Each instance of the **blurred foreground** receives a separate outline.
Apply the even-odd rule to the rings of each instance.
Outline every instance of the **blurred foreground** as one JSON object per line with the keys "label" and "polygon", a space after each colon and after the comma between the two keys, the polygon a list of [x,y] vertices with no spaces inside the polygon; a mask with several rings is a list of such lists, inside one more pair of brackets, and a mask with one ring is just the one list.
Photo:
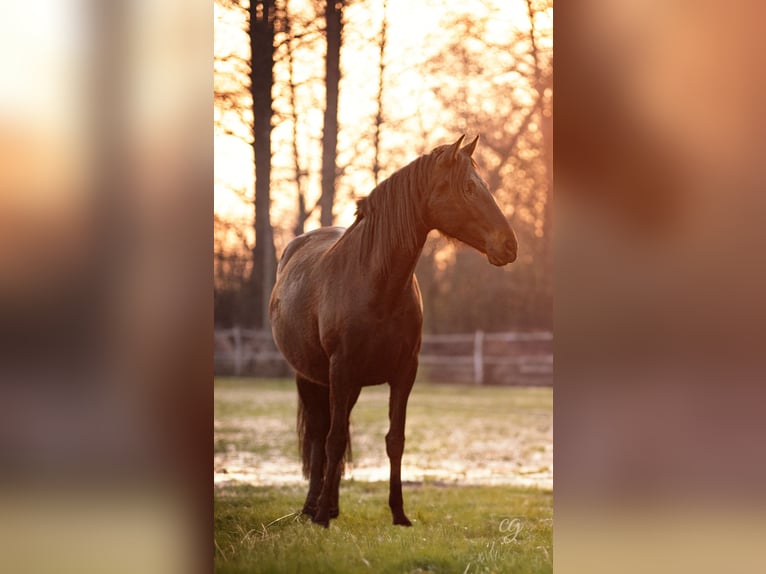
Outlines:
{"label": "blurred foreground", "polygon": [[556,572],[764,572],[766,560],[754,540],[763,537],[766,520],[766,482],[764,354],[766,272],[762,255],[766,242],[762,217],[766,210],[766,115],[763,104],[766,86],[760,62],[765,37],[761,31],[766,6],[752,1],[697,3],[590,0],[560,4],[557,11],[555,264],[556,448]]}
{"label": "blurred foreground", "polygon": [[42,0],[34,3],[12,0],[0,6],[0,344],[0,572],[207,572],[212,564],[209,457],[212,450],[210,383],[212,376],[212,162],[211,7],[209,1],[131,2],[88,0]]}

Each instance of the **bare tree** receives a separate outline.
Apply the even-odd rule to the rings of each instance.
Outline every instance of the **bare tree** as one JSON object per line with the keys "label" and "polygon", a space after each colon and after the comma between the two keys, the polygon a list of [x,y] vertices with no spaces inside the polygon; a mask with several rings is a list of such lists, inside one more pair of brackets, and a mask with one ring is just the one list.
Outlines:
{"label": "bare tree", "polygon": [[381,28],[379,50],[378,89],[376,97],[377,111],[374,126],[374,145],[373,172],[374,182],[376,186],[379,184],[381,167],[380,162],[380,135],[383,122],[383,101],[384,89],[385,67],[385,54],[387,39],[387,0],[383,0],[383,15],[381,24]]}
{"label": "bare tree", "polygon": [[553,191],[552,180],[553,173],[552,164],[552,139],[553,135],[552,124],[552,107],[549,101],[549,95],[552,95],[552,65],[544,66],[541,61],[541,50],[538,44],[537,37],[536,16],[538,11],[548,10],[551,1],[545,0],[536,7],[533,0],[526,0],[530,29],[529,35],[530,43],[530,52],[533,61],[534,79],[534,88],[537,95],[536,109],[539,117],[542,141],[541,151],[543,156],[543,164],[545,171],[545,182],[547,186],[543,219],[544,236],[546,240],[546,256],[549,256],[550,248],[550,236],[552,232],[552,195]]}
{"label": "bare tree", "polygon": [[320,200],[322,226],[329,226],[333,224],[333,207],[335,195],[337,140],[338,130],[338,99],[340,76],[340,52],[342,37],[344,0],[327,0],[325,10],[327,51],[325,64],[326,72],[325,76],[326,98],[322,144],[322,188]]}
{"label": "bare tree", "polygon": [[251,50],[250,88],[253,100],[255,180],[254,215],[255,241],[253,249],[253,265],[251,271],[251,282],[254,296],[259,303],[255,312],[254,322],[256,327],[265,328],[268,324],[268,305],[271,289],[275,281],[276,259],[270,213],[271,135],[272,127],[273,105],[272,92],[275,48],[274,43],[277,9],[274,0],[251,0],[249,7],[249,34]]}
{"label": "bare tree", "polygon": [[[272,92],[274,80],[275,31],[279,29],[281,17],[275,0],[250,0],[248,7],[242,0],[215,0],[224,9],[242,11],[245,23],[250,54],[215,54],[215,103],[219,133],[236,136],[252,143],[254,166],[253,226],[255,238],[251,251],[252,260],[247,290],[252,303],[241,307],[238,320],[254,324],[258,329],[268,326],[268,301],[275,278],[276,260],[273,229],[270,216],[270,187],[272,154],[271,145],[272,119],[274,115]],[[234,190],[241,198],[246,199],[244,190]]]}
{"label": "bare tree", "polygon": [[[446,309],[457,302],[449,297],[470,298],[477,302],[474,312],[476,320],[495,301],[503,301],[509,313],[488,314],[480,323],[488,326],[501,317],[518,325],[550,326],[552,309],[551,236],[551,157],[552,44],[551,29],[548,25],[550,2],[546,0],[524,0],[530,25],[512,26],[504,41],[488,33],[493,11],[462,13],[445,22],[444,29],[450,32],[443,49],[425,63],[424,74],[441,106],[430,113],[441,118],[436,122],[452,125],[470,132],[481,132],[481,142],[475,155],[489,184],[501,204],[508,207],[519,238],[520,258],[512,273],[493,279],[487,274],[485,282],[475,281],[485,270],[475,267],[472,254],[458,253],[449,272],[441,278],[451,286],[438,296],[443,299],[439,307]],[[484,286],[481,293],[475,292],[466,277]],[[461,311],[453,319],[459,322],[466,319]]]}

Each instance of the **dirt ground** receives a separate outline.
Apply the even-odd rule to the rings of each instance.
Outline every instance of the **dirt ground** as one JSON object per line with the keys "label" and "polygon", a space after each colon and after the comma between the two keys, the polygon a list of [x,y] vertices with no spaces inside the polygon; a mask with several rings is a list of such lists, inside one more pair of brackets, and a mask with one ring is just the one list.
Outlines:
{"label": "dirt ground", "polygon": [[[408,405],[406,443],[401,476],[406,481],[474,485],[516,485],[553,489],[553,394],[551,388],[477,387],[416,383]],[[215,445],[214,468],[216,484],[239,482],[257,485],[276,485],[302,482],[295,429],[297,397],[293,382],[250,379],[218,379],[215,388]],[[347,466],[345,478],[363,481],[387,480],[389,471],[384,439],[388,426],[388,387],[383,385],[364,389],[352,414],[353,463]]]}

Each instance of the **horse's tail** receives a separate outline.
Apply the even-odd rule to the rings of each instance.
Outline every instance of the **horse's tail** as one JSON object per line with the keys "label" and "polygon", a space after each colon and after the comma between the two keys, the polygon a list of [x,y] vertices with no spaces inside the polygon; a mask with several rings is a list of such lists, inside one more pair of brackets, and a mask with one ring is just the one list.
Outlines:
{"label": "horse's tail", "polygon": [[[298,397],[297,430],[299,446],[302,460],[302,472],[304,478],[310,478],[312,448],[315,442],[319,442],[323,448],[328,434],[331,420],[330,408],[329,387],[313,383],[298,376],[296,379],[298,388]],[[345,469],[345,462],[352,462],[352,453],[350,431],[349,431],[345,456],[342,462],[342,469]]]}
{"label": "horse's tail", "polygon": [[[312,444],[315,440],[316,428],[317,409],[322,407],[318,405],[308,404],[309,398],[305,395],[309,394],[301,389],[302,381],[298,379],[299,395],[297,421],[297,430],[299,446],[302,459],[302,473],[304,478],[309,478],[311,461]],[[328,395],[327,408],[329,417],[329,397]],[[306,383],[312,385],[312,383]]]}

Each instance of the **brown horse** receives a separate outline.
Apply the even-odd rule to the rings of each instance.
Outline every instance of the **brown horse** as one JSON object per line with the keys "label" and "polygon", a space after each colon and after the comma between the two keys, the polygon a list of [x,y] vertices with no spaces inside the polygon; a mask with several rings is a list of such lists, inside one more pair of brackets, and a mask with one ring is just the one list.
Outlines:
{"label": "brown horse", "polygon": [[324,527],[338,514],[339,485],[348,438],[349,415],[364,385],[390,384],[389,420],[391,425],[385,441],[390,464],[390,505],[394,524],[411,525],[403,510],[401,471],[407,401],[416,376],[421,338],[422,302],[414,271],[429,231],[436,229],[485,253],[492,264],[501,266],[516,260],[517,246],[515,235],[480,176],[471,157],[479,137],[461,149],[463,135],[455,144],[440,146],[393,174],[358,203],[356,221],[346,230],[337,227],[321,228],[295,238],[286,248],[278,265],[277,278],[270,302],[270,317],[275,343],[295,370],[299,399],[298,431],[302,446],[303,470],[311,485],[302,511]]}

